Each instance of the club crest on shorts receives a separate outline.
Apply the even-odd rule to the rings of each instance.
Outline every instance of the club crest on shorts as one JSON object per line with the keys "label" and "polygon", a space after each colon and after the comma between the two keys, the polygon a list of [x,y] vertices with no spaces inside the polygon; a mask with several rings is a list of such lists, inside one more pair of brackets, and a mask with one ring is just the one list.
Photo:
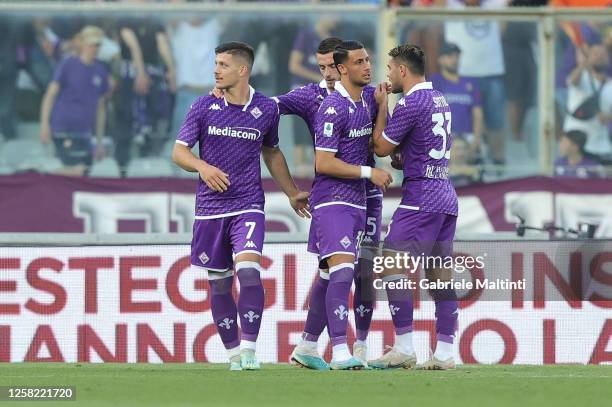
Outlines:
{"label": "club crest on shorts", "polygon": [[346,249],[351,245],[351,239],[347,236],[344,237],[344,238],[340,240],[340,244]]}
{"label": "club crest on shorts", "polygon": [[206,252],[202,252],[198,257],[202,263],[203,264],[205,264],[210,260]]}
{"label": "club crest on shorts", "polygon": [[262,114],[261,110],[257,107],[255,107],[250,111],[251,115],[257,119],[262,115]]}

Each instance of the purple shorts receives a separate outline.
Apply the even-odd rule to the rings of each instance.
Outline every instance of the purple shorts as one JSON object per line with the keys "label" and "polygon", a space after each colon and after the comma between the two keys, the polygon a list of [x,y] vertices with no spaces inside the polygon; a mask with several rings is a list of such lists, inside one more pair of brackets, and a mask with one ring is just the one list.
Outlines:
{"label": "purple shorts", "polygon": [[382,204],[383,198],[378,196],[367,199],[366,219],[364,243],[378,243],[380,240],[381,232]]}
{"label": "purple shorts", "polygon": [[452,244],[455,233],[457,217],[453,215],[398,208],[394,213],[391,221],[388,227],[388,231],[384,241],[384,248],[396,251],[409,251],[415,255],[436,256],[448,256],[452,255]]}
{"label": "purple shorts", "polygon": [[191,247],[191,264],[212,271],[223,272],[233,268],[233,257],[243,253],[253,253],[261,255],[263,247],[265,227],[265,214],[257,212],[248,212],[232,216],[208,219],[196,219],[193,228],[193,237]]}
{"label": "purple shorts", "polygon": [[319,259],[323,260],[328,257],[335,254],[352,254],[357,260],[359,253],[359,245],[363,236],[365,223],[365,210],[345,205],[338,204],[320,207],[312,212],[312,217],[309,235],[308,246],[308,251],[319,255]]}

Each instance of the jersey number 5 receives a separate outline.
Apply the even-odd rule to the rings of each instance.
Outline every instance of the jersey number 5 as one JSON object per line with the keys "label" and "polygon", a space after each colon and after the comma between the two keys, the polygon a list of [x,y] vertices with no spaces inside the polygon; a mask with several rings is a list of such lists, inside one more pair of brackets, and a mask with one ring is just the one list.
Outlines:
{"label": "jersey number 5", "polygon": [[[451,112],[446,112],[444,113],[434,113],[432,116],[432,120],[435,124],[432,130],[435,136],[438,136],[442,138],[442,146],[440,150],[432,149],[429,152],[429,156],[435,160],[439,160],[443,158],[450,159],[450,149],[447,150],[447,138],[451,131]],[[444,123],[446,120],[446,130],[444,127]]]}

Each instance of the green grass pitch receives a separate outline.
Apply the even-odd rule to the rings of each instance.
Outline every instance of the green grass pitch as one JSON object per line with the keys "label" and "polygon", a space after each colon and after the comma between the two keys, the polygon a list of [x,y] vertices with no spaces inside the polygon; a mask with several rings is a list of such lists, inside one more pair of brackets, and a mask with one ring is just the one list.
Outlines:
{"label": "green grass pitch", "polygon": [[21,406],[159,406],[260,406],[264,407],[291,406],[371,406],[376,407],[399,406],[471,407],[490,406],[549,407],[571,406],[612,406],[612,366],[590,366],[568,365],[551,366],[463,365],[452,371],[339,371],[317,372],[286,365],[264,364],[261,371],[230,372],[224,364],[0,364],[0,386],[75,386],[77,400],[58,402],[0,402],[0,407],[12,405]]}

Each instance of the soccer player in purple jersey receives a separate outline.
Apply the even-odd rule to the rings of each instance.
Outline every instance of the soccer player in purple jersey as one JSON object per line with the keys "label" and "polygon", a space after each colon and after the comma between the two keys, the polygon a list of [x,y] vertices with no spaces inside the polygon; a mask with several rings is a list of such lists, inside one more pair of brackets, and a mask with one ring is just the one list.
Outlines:
{"label": "soccer player in purple jersey", "polygon": [[[315,116],[323,100],[335,90],[335,83],[341,79],[333,58],[333,50],[343,42],[340,38],[330,37],[321,41],[317,50],[316,58],[323,79],[318,83],[308,84],[272,99],[277,101],[281,115],[297,115],[305,121],[311,133],[314,146],[315,130]],[[325,296],[329,280],[328,269],[319,269],[319,277],[310,294],[309,310],[301,342],[294,349],[290,360],[305,367],[325,371],[329,366],[318,353],[316,348],[318,338],[327,324],[327,316],[325,312]],[[353,355],[365,363],[367,359],[367,337],[371,323],[373,307],[372,296],[364,292],[368,287],[367,282],[372,278],[367,274],[372,269],[358,263],[355,275],[355,290],[353,305],[357,335],[353,348]],[[366,228],[364,238],[364,243],[377,244],[380,238],[380,227],[382,212],[382,190],[367,180]],[[367,85],[363,90],[364,99],[370,108],[372,121],[376,120],[377,108],[375,101],[375,88]],[[375,166],[373,154],[368,158],[368,165]]]}
{"label": "soccer player in purple jersey", "polygon": [[365,369],[366,364],[352,356],[347,345],[348,301],[349,294],[355,272],[354,267],[365,228],[366,190],[365,179],[369,179],[376,185],[385,189],[393,179],[386,171],[368,166],[369,143],[374,125],[372,121],[372,109],[377,110],[376,102],[368,103],[363,91],[372,78],[369,57],[362,44],[356,41],[346,41],[334,49],[333,58],[341,79],[335,86],[335,91],[323,100],[315,117],[315,175],[310,202],[313,212],[307,251],[318,254],[321,269],[329,269],[329,280],[324,303],[311,304],[327,315],[327,324],[333,347],[331,369]]}
{"label": "soccer player in purple jersey", "polygon": [[[448,176],[448,164],[452,142],[450,108],[441,92],[433,89],[431,82],[426,81],[424,76],[425,54],[419,47],[412,45],[400,45],[389,52],[388,75],[393,92],[405,94],[396,106],[383,132],[377,127],[374,134],[375,153],[379,156],[388,156],[399,145],[403,160],[403,174],[402,199],[390,222],[384,245],[385,252],[408,251],[415,256],[451,256],[458,209],[456,192]],[[394,347],[379,359],[369,362],[370,366],[377,368],[410,367],[416,366],[416,358],[412,342],[413,306],[409,289],[398,290],[386,289],[396,334]],[[436,324],[437,342],[435,353],[422,367],[428,369],[449,369],[455,367],[452,349],[458,314],[456,295],[453,289],[431,290],[436,308]],[[425,270],[430,280],[450,280],[452,270],[431,268]],[[404,277],[400,269],[392,269],[383,277],[383,281],[392,281]],[[386,104],[380,106],[381,113],[385,110]],[[385,121],[386,115],[380,116]]]}
{"label": "soccer player in purple jersey", "polygon": [[[191,249],[191,264],[208,273],[212,315],[222,341],[228,352],[231,370],[257,370],[259,366],[255,353],[264,304],[264,291],[260,275],[261,271],[260,262],[264,238],[264,195],[261,182],[260,153],[270,172],[298,215],[309,218],[307,202],[308,193],[299,191],[290,174],[283,154],[278,147],[278,109],[274,101],[255,91],[248,83],[254,59],[253,49],[245,43],[231,42],[215,48],[215,75],[216,87],[224,91],[224,99],[204,95],[194,102],[179,132],[173,153],[173,160],[186,171],[196,172],[200,175],[196,198],[196,212]],[[240,285],[240,295],[237,305],[232,295],[233,267],[236,271]],[[199,142],[199,159],[189,149]],[[240,319],[241,337],[239,338],[237,325],[238,315]]]}

